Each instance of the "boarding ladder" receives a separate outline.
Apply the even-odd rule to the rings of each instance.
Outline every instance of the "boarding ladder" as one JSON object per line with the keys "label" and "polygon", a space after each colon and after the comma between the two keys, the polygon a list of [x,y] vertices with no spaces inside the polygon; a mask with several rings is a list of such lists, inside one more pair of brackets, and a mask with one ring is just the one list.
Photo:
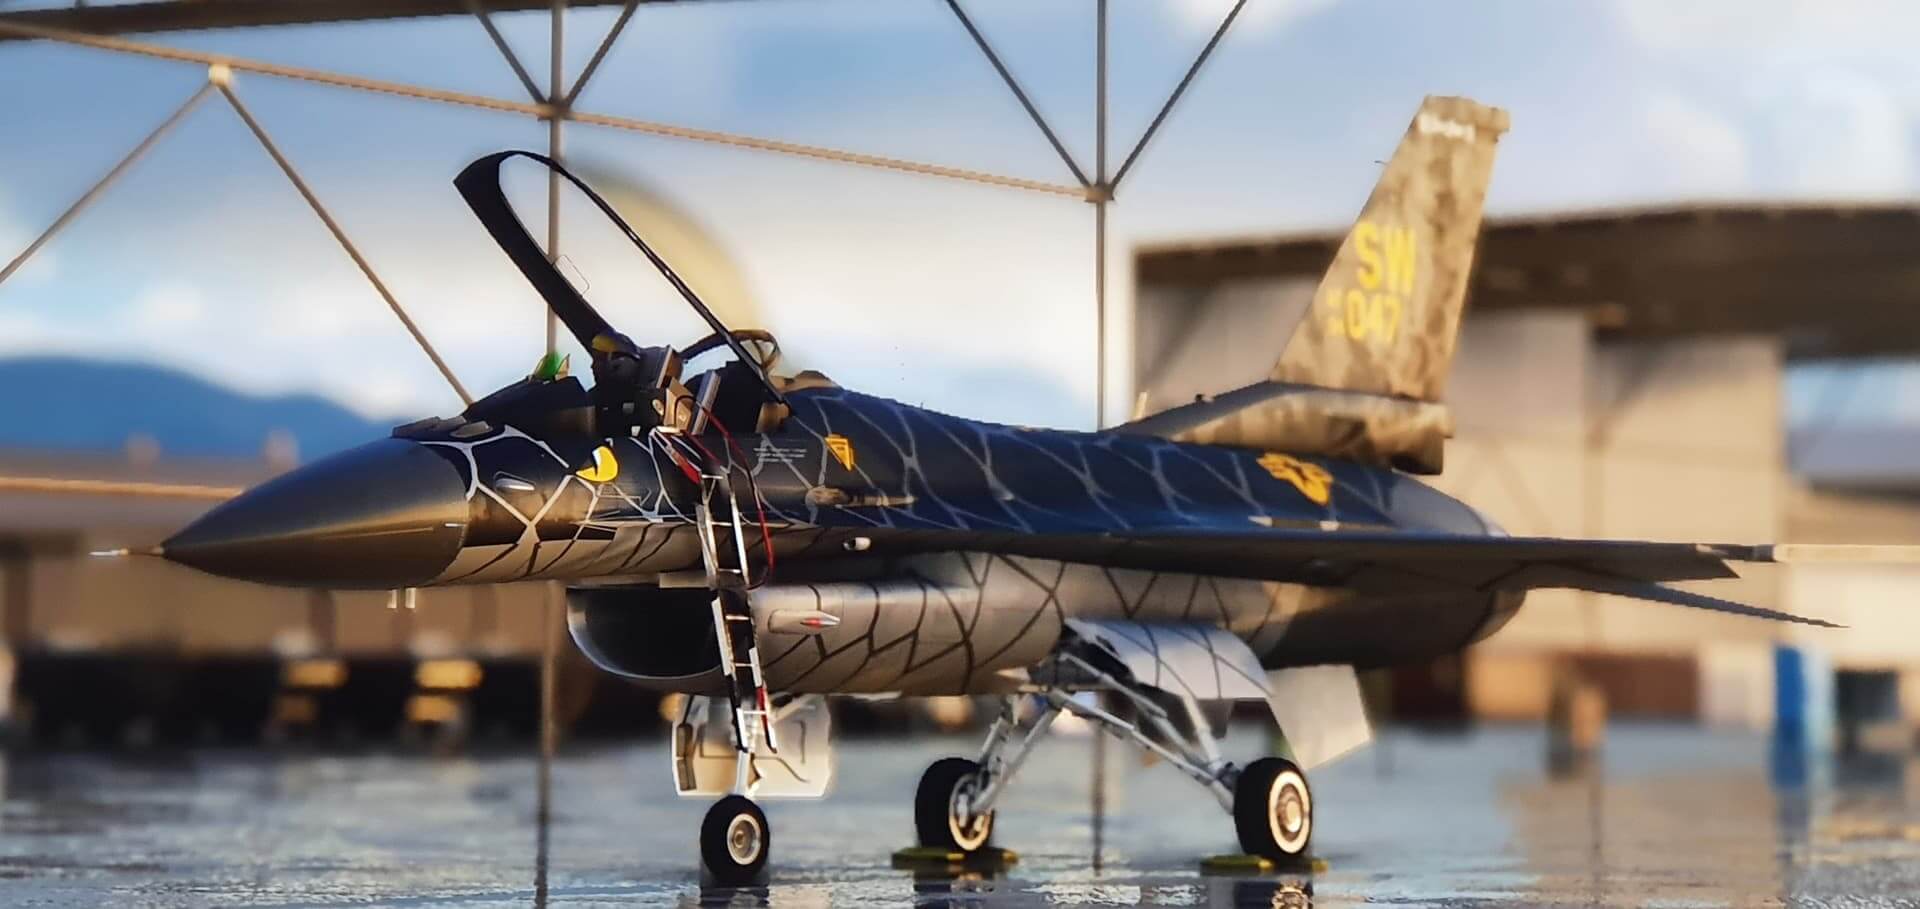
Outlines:
{"label": "boarding ladder", "polygon": [[758,656],[753,616],[749,600],[750,581],[746,543],[741,511],[725,465],[712,464],[702,457],[698,462],[699,498],[696,505],[696,519],[708,585],[715,593],[712,607],[722,667],[726,680],[736,745],[744,761],[755,750],[756,739],[764,738],[768,752],[777,751],[773,728],[771,702]]}

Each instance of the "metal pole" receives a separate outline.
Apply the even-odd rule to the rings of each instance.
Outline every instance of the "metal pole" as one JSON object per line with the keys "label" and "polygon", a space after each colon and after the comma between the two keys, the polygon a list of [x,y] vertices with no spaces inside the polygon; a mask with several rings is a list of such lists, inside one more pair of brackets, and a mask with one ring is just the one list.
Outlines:
{"label": "metal pole", "polygon": [[[538,782],[538,838],[536,880],[536,901],[544,905],[547,897],[551,818],[553,764],[557,749],[557,727],[556,708],[559,608],[564,589],[554,581],[545,585],[540,681]],[[564,59],[563,30],[565,0],[552,0],[550,26],[550,65],[549,102],[554,114],[548,120],[549,157],[558,162],[562,152]],[[548,224],[547,251],[550,262],[559,257],[559,231],[560,189],[558,173],[548,168]],[[556,351],[558,318],[549,307],[545,324],[545,351],[549,356]]]}
{"label": "metal pole", "polygon": [[639,0],[627,0],[621,12],[571,87],[560,106],[566,109],[570,109],[624,29],[637,7]]}
{"label": "metal pole", "polygon": [[[223,65],[230,69],[373,92],[546,119],[555,114],[551,104],[519,102],[302,68],[10,22],[0,22],[0,32],[117,52],[204,65]],[[692,128],[616,116],[566,111],[560,115],[573,121],[652,135],[893,171],[940,177],[1085,200],[1088,192],[1085,187],[1018,178],[971,170],[738,134]]]}
{"label": "metal pole", "polygon": [[1245,5],[1246,0],[1238,0],[1228,13],[1124,160],[1111,182],[1117,186],[1124,178],[1135,161],[1173,109]]}
{"label": "metal pole", "polygon": [[[551,7],[551,26],[549,104],[555,113],[548,121],[549,157],[556,161],[562,160],[562,126],[565,112],[562,99],[563,72],[563,28],[565,0],[553,0]],[[559,253],[560,178],[558,171],[547,168],[548,187],[547,251],[550,262],[557,262]],[[558,318],[550,308],[546,311],[544,352],[550,356],[557,350]]]}
{"label": "metal pole", "polygon": [[542,94],[534,81],[506,40],[493,23],[487,10],[478,0],[466,0],[466,6],[478,20],[509,66],[528,92],[531,99],[537,102],[543,98]]}
{"label": "metal pole", "polygon": [[0,284],[4,282],[68,223],[115,181],[203,100],[213,86],[211,82],[199,86],[198,90],[140,142],[105,175],[67,209],[0,272]]}
{"label": "metal pole", "polygon": [[[1094,256],[1094,278],[1096,313],[1096,429],[1104,428],[1106,409],[1106,226],[1107,204],[1111,191],[1107,176],[1107,0],[1096,0],[1096,178],[1089,195],[1095,207]],[[1105,730],[1096,728],[1093,733],[1093,769],[1091,786],[1092,866],[1096,873],[1101,870],[1104,835],[1107,754]]]}
{"label": "metal pole", "polygon": [[1090,185],[1082,170],[999,57],[956,0],[946,0],[950,9],[971,37],[977,46],[1078,181],[1084,186]]}
{"label": "metal pole", "polygon": [[1107,390],[1106,219],[1110,190],[1107,174],[1107,0],[1096,0],[1096,131],[1095,234],[1096,372],[1096,429],[1103,428],[1105,424]]}
{"label": "metal pole", "polygon": [[85,494],[119,496],[146,496],[221,501],[239,495],[243,487],[225,486],[43,477],[0,476],[0,492],[38,492],[62,494]]}
{"label": "metal pole", "polygon": [[230,89],[230,73],[216,66],[211,68],[209,77],[256,138],[361,271],[460,398],[464,404],[470,405],[474,400],[448,366],[344,232],[246,107]]}
{"label": "metal pole", "polygon": [[557,582],[549,582],[544,585],[542,620],[542,660],[540,678],[540,751],[537,770],[537,818],[543,840],[551,818],[552,762],[557,749],[557,735],[556,706],[558,631],[561,619],[558,607],[563,590]]}
{"label": "metal pole", "polygon": [[1096,355],[1096,416],[1095,429],[1105,428],[1107,395],[1107,319],[1106,290],[1107,254],[1106,245],[1107,221],[1107,200],[1103,198],[1095,201],[1095,251]]}
{"label": "metal pole", "polygon": [[1104,825],[1106,809],[1107,742],[1108,736],[1105,730],[1096,727],[1092,734],[1091,817],[1092,850],[1091,863],[1092,869],[1097,873],[1101,871],[1103,863]]}
{"label": "metal pole", "polygon": [[33,560],[25,542],[16,541],[0,541],[0,640],[14,657],[28,646],[31,626],[31,603],[34,586],[32,582]]}
{"label": "metal pole", "polygon": [[939,177],[1085,200],[1088,191],[1083,187],[1007,176],[960,168],[922,163],[880,156],[736,134],[690,128],[599,114],[568,111],[563,115],[574,122],[609,127],[648,134],[865,167]]}

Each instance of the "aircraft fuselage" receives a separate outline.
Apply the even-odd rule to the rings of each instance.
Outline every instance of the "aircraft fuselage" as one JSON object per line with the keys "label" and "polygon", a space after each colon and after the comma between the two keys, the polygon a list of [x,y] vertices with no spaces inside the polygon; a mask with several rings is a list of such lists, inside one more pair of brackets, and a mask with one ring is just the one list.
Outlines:
{"label": "aircraft fuselage", "polygon": [[[840,624],[811,635],[768,636],[769,681],[791,690],[967,690],[995,684],[994,673],[1032,664],[1052,646],[1066,618],[1127,618],[1143,621],[1216,621],[1249,641],[1270,667],[1328,662],[1381,665],[1450,652],[1499,626],[1519,604],[1520,595],[1401,584],[1389,589],[1355,589],[1313,573],[1313,565],[1188,573],[1121,568],[1072,547],[1055,557],[1005,554],[1008,540],[1084,540],[1090,554],[1107,535],[1195,526],[1249,525],[1320,530],[1411,530],[1466,534],[1499,533],[1473,509],[1401,473],[1330,459],[1177,442],[1120,433],[1030,429],[962,419],[831,386],[788,393],[792,413],[775,433],[698,437],[714,457],[744,466],[756,489],[738,485],[754,570],[765,574],[755,490],[775,556],[756,603],[829,602]],[[693,525],[697,487],[661,435],[607,440],[563,432],[538,437],[516,426],[451,420],[412,426],[390,438],[304,467],[217,511],[167,544],[170,557],[222,574],[282,584],[376,589],[545,579],[598,588],[596,596],[668,602],[675,575],[699,571],[702,557]]]}

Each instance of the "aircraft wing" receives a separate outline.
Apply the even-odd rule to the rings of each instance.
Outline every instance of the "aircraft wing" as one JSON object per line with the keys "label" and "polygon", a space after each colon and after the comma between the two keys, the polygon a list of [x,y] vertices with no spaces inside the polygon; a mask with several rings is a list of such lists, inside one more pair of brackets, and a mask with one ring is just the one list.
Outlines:
{"label": "aircraft wing", "polygon": [[1728,562],[1920,561],[1920,547],[1710,544],[1488,536],[1417,532],[1356,532],[1274,528],[1227,530],[1214,527],[1180,527],[1095,534],[995,534],[985,548],[1010,554],[1071,560],[1135,569],[1210,574],[1348,587],[1363,592],[1387,593],[1440,586],[1480,590],[1558,588],[1586,590],[1717,611],[1817,625],[1832,623],[1664,587],[1665,582],[1737,577]]}

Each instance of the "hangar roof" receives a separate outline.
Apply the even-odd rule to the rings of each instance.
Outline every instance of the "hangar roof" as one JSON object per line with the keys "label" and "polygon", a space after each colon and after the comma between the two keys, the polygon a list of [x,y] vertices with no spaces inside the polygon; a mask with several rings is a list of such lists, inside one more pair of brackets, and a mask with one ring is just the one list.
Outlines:
{"label": "hangar roof", "polygon": [[[1760,333],[1780,335],[1793,359],[1920,355],[1920,204],[1766,204],[1706,203],[1489,218],[1483,230],[1468,311],[1555,307],[1583,309],[1603,336],[1631,339]],[[1136,284],[1144,286],[1198,285],[1243,278],[1317,278],[1330,262],[1342,234],[1321,232],[1287,236],[1145,245],[1136,252]]]}

